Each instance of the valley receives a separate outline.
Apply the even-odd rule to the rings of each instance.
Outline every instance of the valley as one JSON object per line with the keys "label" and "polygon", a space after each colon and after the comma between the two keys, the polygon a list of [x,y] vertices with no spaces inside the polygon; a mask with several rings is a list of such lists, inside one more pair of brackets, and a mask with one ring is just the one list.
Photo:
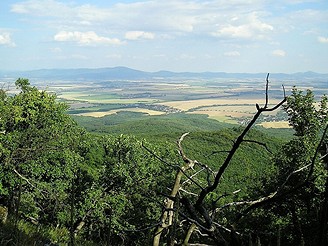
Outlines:
{"label": "valley", "polygon": [[[12,85],[15,80],[15,76],[22,76],[29,77],[32,83],[41,89],[55,93],[60,101],[66,102],[70,106],[69,113],[76,116],[101,117],[112,115],[122,112],[131,112],[144,114],[144,116],[157,116],[175,113],[194,114],[200,114],[220,122],[236,124],[246,124],[256,111],[255,104],[263,105],[265,98],[265,84],[266,74],[239,74],[217,73],[176,73],[165,71],[150,73],[123,67],[95,69],[40,70],[25,72],[18,72],[7,75],[2,74],[1,83],[3,87],[7,86],[10,93],[15,93],[15,89]],[[327,89],[327,74],[309,73],[285,74],[274,74],[270,75],[269,94],[269,106],[273,105],[283,98],[282,83],[288,96],[293,86],[303,90],[310,89],[318,96],[325,94]],[[258,123],[264,127],[273,128],[289,127],[284,116],[275,117],[279,110],[271,113],[261,119]]]}

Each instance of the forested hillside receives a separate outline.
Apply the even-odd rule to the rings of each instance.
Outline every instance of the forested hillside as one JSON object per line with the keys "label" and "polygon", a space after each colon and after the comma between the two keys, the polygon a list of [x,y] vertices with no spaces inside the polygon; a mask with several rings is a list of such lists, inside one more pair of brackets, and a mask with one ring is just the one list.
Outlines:
{"label": "forested hillside", "polygon": [[[131,117],[131,111],[101,118],[70,116],[67,112],[69,106],[56,100],[56,95],[32,87],[27,79],[17,79],[16,85],[20,92],[12,96],[0,89],[0,245],[84,245],[222,245],[328,245],[328,178],[327,97],[323,96],[319,103],[315,103],[313,94],[310,90],[303,92],[294,88],[289,96],[283,95],[280,103],[272,108],[268,108],[268,84],[263,103],[254,106],[257,110],[252,121],[246,126],[242,126],[219,123],[204,116],[177,114],[145,118],[139,113]],[[253,126],[263,112],[273,110],[283,106],[295,134],[282,138],[278,132],[265,132]]]}

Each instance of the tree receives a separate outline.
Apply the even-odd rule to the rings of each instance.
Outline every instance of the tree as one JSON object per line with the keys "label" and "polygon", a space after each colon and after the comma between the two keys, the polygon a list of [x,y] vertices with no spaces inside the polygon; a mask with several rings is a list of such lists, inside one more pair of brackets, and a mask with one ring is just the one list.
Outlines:
{"label": "tree", "polygon": [[55,95],[42,91],[30,85],[27,79],[17,79],[16,84],[20,91],[17,95],[10,96],[1,90],[0,111],[0,204],[9,208],[9,215],[14,218],[17,235],[7,235],[9,240],[16,240],[15,243],[20,244],[20,235],[24,235],[19,230],[17,222],[22,219],[42,228],[49,228],[49,233],[44,236],[53,241],[73,245],[78,241],[91,240],[100,244],[118,244],[126,241],[136,243],[141,240],[146,241],[149,235],[144,227],[148,224],[152,225],[160,212],[154,197],[155,193],[159,188],[158,182],[164,181],[165,177],[158,178],[164,168],[158,168],[155,158],[146,153],[141,146],[141,142],[132,137],[124,136],[115,137],[109,136],[100,137],[91,135],[77,125],[66,112],[67,105],[57,101]]}
{"label": "tree", "polygon": [[[185,228],[186,237],[183,241],[186,245],[193,231],[198,230],[207,237],[201,239],[203,243],[212,241],[219,245],[237,245],[248,240],[259,243],[260,239],[272,241],[275,236],[280,243],[281,238],[276,235],[282,225],[279,219],[285,220],[282,224],[292,221],[293,226],[285,235],[294,230],[290,235],[300,238],[299,244],[306,241],[300,233],[302,229],[300,225],[304,221],[300,221],[299,207],[296,199],[305,198],[312,191],[318,191],[324,187],[319,181],[326,175],[317,159],[327,132],[323,130],[327,121],[326,98],[321,101],[320,109],[315,109],[312,93],[308,91],[307,95],[303,98],[299,92],[293,90],[292,95],[285,98],[273,108],[268,108],[268,76],[267,78],[265,103],[262,108],[256,103],[257,112],[250,122],[234,141],[232,148],[228,151],[221,151],[226,153],[226,157],[221,166],[214,172],[205,165],[182,154],[181,155],[184,162],[194,167],[199,166],[203,168],[199,171],[186,172],[182,166],[178,167],[177,171],[185,176],[194,187],[189,193],[196,196],[191,196],[182,192],[182,185],[178,186],[179,190],[176,194],[166,195],[166,199],[174,202],[175,206],[167,206],[164,213],[171,214],[171,218],[179,216],[189,222],[190,226]],[[221,204],[224,197],[233,195],[239,192],[224,193],[221,188],[222,178],[241,147],[246,143],[262,146],[264,151],[269,151],[265,143],[247,138],[251,128],[262,113],[268,111],[272,111],[283,105],[287,101],[285,108],[288,114],[290,122],[296,129],[296,135],[300,135],[303,140],[299,141],[292,140],[289,144],[285,145],[286,152],[276,156],[276,168],[271,177],[263,178],[264,188],[259,187],[253,194],[248,194],[248,199]],[[293,201],[292,205],[284,216],[279,217],[279,213],[275,214],[277,207],[282,212],[288,205],[287,201]],[[203,170],[207,175],[207,186],[202,182],[197,176]],[[159,245],[160,230],[156,231],[154,245]],[[165,225],[171,231],[174,223],[169,223]],[[255,226],[250,225],[249,221],[254,221]],[[287,163],[284,168],[279,162]],[[279,182],[274,181],[277,174]],[[313,199],[318,199],[317,192]],[[308,190],[304,194],[304,189]],[[223,195],[214,195],[218,193]]]}
{"label": "tree", "polygon": [[0,106],[0,126],[1,130],[0,141],[1,151],[0,158],[1,166],[0,195],[0,202],[9,208],[9,214],[15,217],[16,221],[21,217],[36,223],[55,225],[62,222],[59,211],[65,211],[64,202],[73,177],[75,172],[82,161],[82,157],[78,153],[79,142],[84,131],[76,125],[66,113],[67,105],[57,102],[55,96],[30,85],[28,79],[18,79],[15,84],[21,92],[13,96],[8,96],[2,90]]}
{"label": "tree", "polygon": [[[304,95],[302,91],[293,88],[292,93],[287,99],[284,109],[287,113],[289,122],[295,131],[295,137],[282,147],[281,151],[277,154],[275,159],[277,167],[277,180],[270,185],[276,186],[284,183],[284,190],[290,190],[302,184],[302,189],[296,190],[282,201],[275,205],[274,213],[285,218],[290,218],[291,222],[285,224],[284,236],[289,235],[294,240],[294,244],[298,244],[327,245],[327,216],[326,212],[327,199],[326,195],[328,182],[327,177],[328,173],[327,166],[327,147],[327,138],[323,132],[327,127],[327,96],[324,95],[318,103],[316,102],[312,91],[307,90]],[[284,208],[283,212],[280,208]],[[288,182],[285,181],[288,177]]]}
{"label": "tree", "polygon": [[[165,241],[167,245],[181,244],[187,245],[191,242],[214,243],[218,245],[237,245],[249,243],[268,243],[276,239],[277,243],[292,244],[326,245],[328,221],[327,118],[327,97],[323,97],[317,105],[311,91],[304,93],[294,89],[291,95],[282,99],[276,106],[269,108],[268,89],[269,82],[267,77],[265,102],[262,107],[256,104],[257,113],[245,128],[240,127],[213,133],[183,134],[177,142],[178,155],[169,149],[165,143],[161,146],[143,142],[131,136],[93,136],[78,126],[66,113],[67,105],[57,101],[56,96],[31,86],[26,78],[17,80],[16,84],[20,92],[12,97],[0,89],[0,206],[9,208],[9,221],[14,217],[14,229],[15,235],[0,234],[7,240],[15,240],[16,245],[22,242],[18,222],[24,221],[36,226],[36,232],[44,231],[43,239],[34,239],[31,244],[48,239],[54,242],[72,245],[93,243],[105,245],[141,245],[153,241],[153,245],[158,245]],[[258,132],[251,130],[262,113],[275,110],[282,105],[295,131],[295,137],[275,151],[273,140]],[[211,153],[205,153],[207,141],[212,141],[217,145]],[[225,149],[229,143],[233,143],[229,150]],[[6,242],[0,239],[0,244]]]}

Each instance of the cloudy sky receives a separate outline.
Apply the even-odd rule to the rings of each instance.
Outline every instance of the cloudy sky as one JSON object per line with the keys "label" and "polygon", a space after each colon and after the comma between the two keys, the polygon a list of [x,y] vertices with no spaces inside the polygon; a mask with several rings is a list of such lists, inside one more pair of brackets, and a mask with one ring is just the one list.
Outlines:
{"label": "cloudy sky", "polygon": [[0,70],[25,70],[45,68],[77,68],[86,67],[90,68],[124,66],[147,71],[169,70],[179,71],[270,72],[285,72],[289,73],[311,71],[328,73],[328,0],[142,0],[30,0],[26,1],[10,0],[0,0]]}

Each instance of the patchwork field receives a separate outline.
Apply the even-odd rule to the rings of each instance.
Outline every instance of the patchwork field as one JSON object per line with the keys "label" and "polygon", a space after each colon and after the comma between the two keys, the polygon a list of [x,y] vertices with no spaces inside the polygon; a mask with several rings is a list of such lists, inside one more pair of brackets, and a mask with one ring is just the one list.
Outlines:
{"label": "patchwork field", "polygon": [[[41,90],[53,92],[57,95],[58,100],[66,102],[70,106],[69,113],[73,115],[99,117],[127,112],[131,112],[131,116],[139,114],[153,116],[168,114],[181,113],[189,117],[197,115],[223,122],[245,124],[249,121],[256,111],[255,104],[263,105],[265,100],[266,74],[243,74],[207,73],[173,73],[166,71],[162,71],[153,76],[142,71],[142,75],[131,69],[119,67],[115,69],[107,68],[96,70],[91,69],[56,70],[52,71],[44,70],[37,71],[35,79],[33,79],[33,74],[29,75],[31,83]],[[304,73],[302,76],[298,73],[293,75],[275,74],[270,75],[269,91],[269,106],[276,105],[283,97],[282,83],[288,96],[294,85],[301,90],[311,89],[318,98],[327,92],[327,76],[322,74]],[[264,127],[273,128],[288,127],[285,121],[286,117],[280,110],[261,115],[258,123]],[[19,92],[15,85],[15,76],[10,77],[6,75],[1,78],[0,84],[11,95]]]}
{"label": "patchwork field", "polygon": [[158,111],[145,109],[139,108],[125,108],[123,109],[117,109],[108,111],[100,112],[92,112],[76,114],[76,115],[83,116],[100,117],[102,117],[108,115],[116,114],[119,112],[127,111],[130,112],[144,113],[150,115],[161,115],[166,113],[164,112]]}
{"label": "patchwork field", "polygon": [[[263,105],[265,99],[263,83],[248,81],[234,81],[225,82],[221,81],[188,80],[184,81],[165,82],[160,81],[118,81],[86,82],[75,84],[53,84],[47,88],[54,91],[60,100],[67,101],[71,106],[71,113],[77,115],[97,117],[101,117],[124,111],[135,112],[139,112],[150,115],[158,115],[170,113],[183,112],[190,114],[200,114],[207,115],[209,118],[228,123],[240,123],[251,117],[256,111],[255,104]],[[280,88],[273,86],[270,92],[270,104],[273,105],[279,102],[282,94]],[[266,124],[263,122],[262,127],[285,127],[285,124]],[[274,111],[272,115],[277,114]]]}
{"label": "patchwork field", "polygon": [[[208,118],[223,122],[232,123],[242,123],[251,118],[256,111],[255,104],[263,105],[265,98],[265,81],[260,79],[256,80],[224,79],[166,79],[142,80],[138,81],[128,80],[115,80],[107,81],[103,80],[87,81],[59,81],[37,82],[36,86],[41,89],[56,93],[59,100],[66,102],[70,105],[70,114],[85,116],[100,117],[126,111],[146,114],[150,116],[174,113],[199,114],[208,116]],[[269,104],[273,105],[280,101],[282,97],[281,82],[277,83],[273,82],[270,86]],[[274,118],[277,112],[271,112],[272,117],[263,118],[259,123],[264,127],[274,128],[277,127],[288,127],[285,122],[278,123],[278,120]],[[292,87],[287,85],[285,89],[290,90]],[[12,86],[13,94],[16,87]]]}
{"label": "patchwork field", "polygon": [[[264,101],[263,98],[254,99],[250,99],[244,98],[241,96],[239,97],[227,95],[224,98],[208,99],[191,100],[185,101],[176,101],[162,102],[161,104],[179,109],[185,111],[202,107],[202,110],[222,110],[222,107],[227,110],[232,108],[235,110],[240,110],[248,112],[255,112],[255,105],[256,103],[260,104]],[[273,104],[279,102],[279,100],[275,99],[269,101]],[[206,106],[215,106],[215,108],[211,107],[212,108],[206,108]],[[254,110],[249,109],[253,108]]]}

